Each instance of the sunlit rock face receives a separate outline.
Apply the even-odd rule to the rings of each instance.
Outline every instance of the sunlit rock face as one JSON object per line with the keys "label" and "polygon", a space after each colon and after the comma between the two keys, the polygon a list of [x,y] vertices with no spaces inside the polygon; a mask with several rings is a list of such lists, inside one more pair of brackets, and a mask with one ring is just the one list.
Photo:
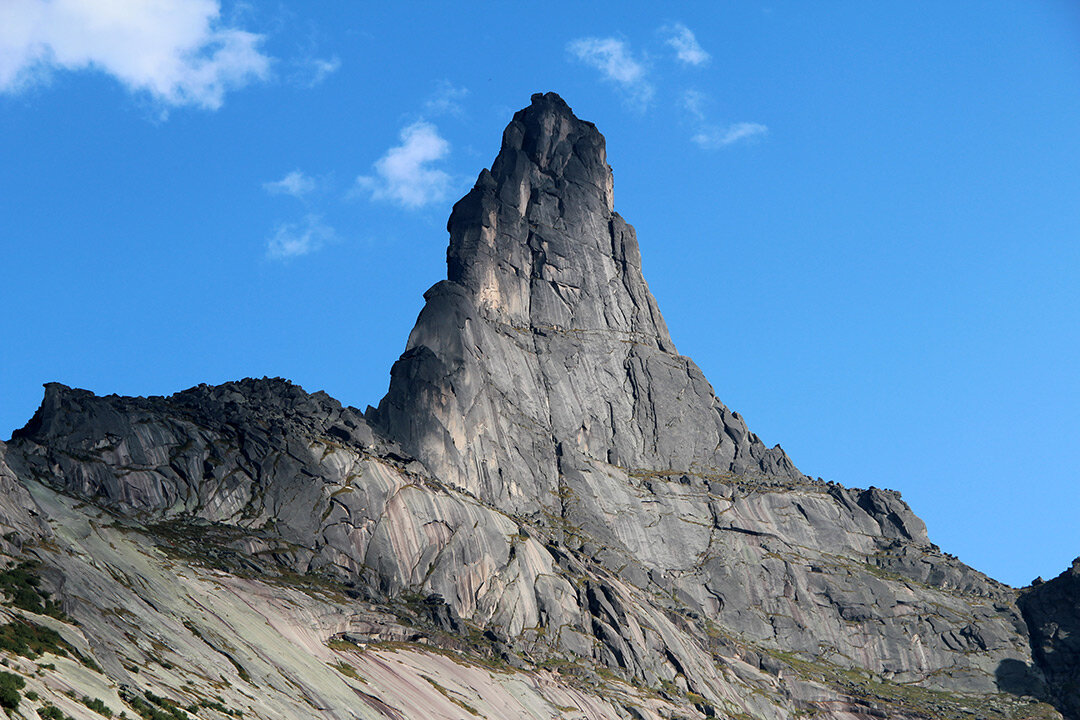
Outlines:
{"label": "sunlit rock face", "polygon": [[696,364],[678,354],[643,276],[635,230],[614,210],[612,172],[606,161],[605,140],[592,124],[578,119],[557,94],[535,95],[531,105],[518,113],[504,132],[502,148],[491,169],[482,171],[474,188],[455,206],[449,221],[448,279],[431,288],[404,355],[394,366],[390,391],[378,408],[378,423],[441,478],[511,512],[559,511],[559,478],[569,471],[581,474],[706,469],[794,478],[801,477],[782,450],[766,448],[735,413],[722,406]]}

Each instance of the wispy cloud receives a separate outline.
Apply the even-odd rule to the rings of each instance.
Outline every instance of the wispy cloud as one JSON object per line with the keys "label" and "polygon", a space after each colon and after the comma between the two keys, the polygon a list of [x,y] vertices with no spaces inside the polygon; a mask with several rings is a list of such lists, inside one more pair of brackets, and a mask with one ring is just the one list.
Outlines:
{"label": "wispy cloud", "polygon": [[676,51],[677,59],[684,63],[695,66],[700,66],[709,62],[711,56],[701,47],[694,34],[688,27],[681,23],[674,23],[661,28],[661,33],[666,36],[666,43]]}
{"label": "wispy cloud", "polygon": [[759,140],[768,134],[768,128],[765,124],[750,122],[743,122],[724,124],[708,123],[709,108],[713,103],[708,94],[695,89],[684,90],[681,99],[681,107],[689,116],[691,126],[696,128],[690,140],[703,149],[716,150],[741,142],[753,142]]}
{"label": "wispy cloud", "polygon": [[262,36],[223,24],[219,0],[10,0],[0,1],[0,92],[15,92],[44,81],[55,71],[93,70],[108,73],[134,93],[145,93],[166,107],[193,106],[214,110],[222,106],[227,91],[269,76],[271,59],[260,51]]}
{"label": "wispy cloud", "polygon": [[316,188],[316,181],[298,169],[286,174],[282,179],[276,181],[263,183],[263,187],[270,195],[290,195],[297,198],[302,198]]}
{"label": "wispy cloud", "polygon": [[288,77],[291,82],[304,87],[311,88],[320,84],[328,77],[342,67],[338,56],[328,58],[308,57],[297,60],[292,63],[295,69]]}
{"label": "wispy cloud", "polygon": [[451,177],[445,171],[431,167],[433,163],[446,157],[450,151],[450,144],[440,136],[435,125],[425,121],[418,121],[404,128],[400,134],[401,144],[388,150],[384,156],[374,163],[374,175],[357,177],[356,189],[369,193],[372,199],[392,202],[409,209],[415,209],[444,199],[451,185]]}
{"label": "wispy cloud", "polygon": [[586,37],[569,42],[567,48],[571,55],[582,62],[600,71],[604,78],[620,87],[630,100],[639,107],[646,107],[653,97],[654,88],[647,78],[647,73],[644,64],[635,58],[624,41],[614,38]]}
{"label": "wispy cloud", "polygon": [[682,106],[693,118],[699,122],[704,122],[706,117],[704,108],[708,98],[703,92],[691,89],[684,92],[682,99]]}
{"label": "wispy cloud", "polygon": [[268,239],[266,254],[269,259],[282,261],[312,253],[328,243],[337,239],[337,235],[333,228],[323,223],[319,215],[308,215],[301,223],[284,223],[278,226],[272,236]]}
{"label": "wispy cloud", "polygon": [[469,95],[469,89],[462,87],[457,87],[448,81],[443,80],[440,84],[433,96],[424,103],[424,109],[427,115],[434,117],[442,115],[450,115],[460,117],[464,114],[464,109],[460,102]]}
{"label": "wispy cloud", "polygon": [[704,127],[692,137],[692,141],[704,149],[719,149],[740,142],[752,141],[760,138],[768,133],[768,127],[760,123],[741,122],[725,126],[708,126]]}

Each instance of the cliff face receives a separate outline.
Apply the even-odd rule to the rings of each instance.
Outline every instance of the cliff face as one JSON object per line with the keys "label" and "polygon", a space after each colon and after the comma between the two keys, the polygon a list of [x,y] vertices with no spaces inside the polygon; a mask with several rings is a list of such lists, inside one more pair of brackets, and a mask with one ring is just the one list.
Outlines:
{"label": "cliff face", "polygon": [[[457,717],[465,705],[488,717],[788,717],[797,712],[823,717],[1056,717],[1041,696],[1074,713],[1069,623],[1077,616],[1073,586],[1056,580],[1024,596],[1022,617],[1015,592],[937,550],[922,523],[894,491],[849,489],[808,479],[778,447],[768,448],[719,400],[695,364],[677,353],[643,276],[634,230],[614,211],[612,178],[600,133],[553,94],[535,96],[505,130],[501,152],[451,214],[447,279],[433,286],[382,402],[369,416],[281,380],[247,380],[155,398],[100,397],[52,383],[32,421],[0,450],[0,550],[13,563],[31,559],[69,617],[49,620],[96,662],[109,692],[148,690],[184,702],[215,694],[256,717]],[[438,662],[433,645],[466,665]],[[1027,624],[1036,629],[1034,657]]]}
{"label": "cliff face", "polygon": [[448,279],[431,288],[404,355],[393,367],[390,390],[378,409],[377,422],[440,477],[509,512],[559,511],[559,479],[567,470],[602,473],[615,470],[662,471],[699,468],[792,478],[801,477],[782,450],[766,448],[737,415],[723,406],[694,362],[678,354],[644,278],[635,232],[613,209],[613,182],[602,136],[592,124],[577,119],[558,95],[535,95],[531,105],[517,114],[504,132],[501,150],[490,171],[482,171],[473,190],[456,204],[449,220]]}
{"label": "cliff face", "polygon": [[1049,582],[1038,583],[1022,593],[1019,603],[1031,632],[1031,639],[1035,660],[1046,675],[1050,696],[1066,716],[1072,718],[1080,717],[1080,557],[1067,570]]}

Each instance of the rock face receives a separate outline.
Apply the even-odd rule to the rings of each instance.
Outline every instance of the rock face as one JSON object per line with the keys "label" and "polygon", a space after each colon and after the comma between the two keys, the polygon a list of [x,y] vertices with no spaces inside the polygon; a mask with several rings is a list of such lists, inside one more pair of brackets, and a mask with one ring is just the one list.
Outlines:
{"label": "rock face", "polygon": [[[44,580],[82,631],[61,627],[95,657],[111,688],[144,687],[189,703],[192,689],[231,688],[226,699],[258,717],[353,717],[347,698],[360,698],[360,717],[458,716],[466,704],[474,714],[505,717],[789,717],[799,712],[825,718],[1060,717],[1034,698],[1045,697],[1076,718],[1076,582],[1064,576],[1022,596],[1023,617],[1014,591],[940,552],[897,492],[830,485],[802,475],[779,447],[768,448],[719,399],[694,363],[678,354],[642,275],[635,231],[616,213],[602,135],[554,94],[539,95],[509,123],[498,158],[451,214],[447,279],[433,286],[380,406],[366,415],[283,380],[246,380],[153,398],[104,397],[50,383],[40,410],[0,451],[0,553],[11,563],[40,562]],[[474,664],[479,657],[511,676],[456,672],[423,653],[432,645]],[[386,639],[411,644],[384,648],[364,653],[361,646]],[[131,668],[156,664],[164,670],[137,676]],[[326,674],[327,663],[345,663],[351,670]]]}
{"label": "rock face", "polygon": [[[412,589],[442,596],[461,614],[478,616],[516,633],[536,615],[533,584],[538,574],[550,573],[552,561],[534,540],[523,538],[511,545],[520,528],[510,518],[442,487],[393,443],[377,436],[353,408],[345,408],[322,392],[311,395],[284,380],[247,380],[215,387],[200,386],[167,398],[102,397],[50,383],[43,404],[30,423],[13,438],[10,460],[17,473],[122,513],[154,522],[210,523],[242,531],[231,548],[251,555],[244,563],[257,569],[268,562],[284,564],[296,572],[327,572],[367,595],[394,596]],[[506,587],[492,575],[507,577]]]}
{"label": "rock face", "polygon": [[1022,593],[1019,604],[1030,629],[1035,660],[1045,673],[1051,696],[1066,717],[1080,718],[1080,558],[1076,558],[1069,569],[1049,582],[1037,584]]}
{"label": "rock face", "polygon": [[643,277],[635,232],[613,208],[613,181],[602,136],[592,124],[577,119],[561,98],[551,93],[534,96],[531,106],[517,113],[504,133],[501,151],[490,169],[482,171],[473,190],[456,204],[449,220],[448,279],[431,288],[404,355],[393,367],[391,386],[378,411],[377,423],[440,477],[507,511],[530,513],[558,508],[558,479],[565,467],[619,468],[651,471],[705,468],[792,478],[801,477],[782,449],[765,447],[738,416],[718,401],[699,368],[677,352]]}
{"label": "rock face", "polygon": [[[433,286],[374,421],[438,477],[499,508],[554,530],[561,541],[646,591],[674,594],[701,616],[715,618],[744,637],[816,653],[823,644],[836,649],[837,658],[911,681],[932,677],[944,686],[983,691],[994,689],[994,669],[1002,659],[1027,653],[1009,591],[936,552],[927,539],[924,526],[894,493],[819,487],[800,474],[779,447],[769,449],[719,400],[695,363],[677,353],[643,276],[635,231],[613,210],[613,186],[602,137],[592,124],[577,119],[558,95],[538,95],[506,128],[499,156],[454,209],[449,221],[448,279]],[[930,594],[897,590],[867,567],[928,584]],[[970,604],[953,602],[954,590],[980,598],[970,622],[961,620]],[[948,621],[929,623],[935,606],[956,608]],[[832,555],[853,559],[838,577]],[[956,670],[957,653],[975,653]]]}

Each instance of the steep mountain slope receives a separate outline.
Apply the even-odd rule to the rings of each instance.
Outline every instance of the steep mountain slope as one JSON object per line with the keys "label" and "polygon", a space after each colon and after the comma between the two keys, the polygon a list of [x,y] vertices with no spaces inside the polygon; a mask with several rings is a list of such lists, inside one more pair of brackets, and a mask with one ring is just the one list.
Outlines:
{"label": "steep mountain slope", "polygon": [[[678,355],[642,275],[634,230],[615,212],[603,137],[554,94],[539,95],[509,123],[498,158],[450,215],[447,279],[432,287],[382,404],[365,414],[281,380],[247,380],[155,398],[102,397],[50,383],[39,411],[0,451],[0,547],[12,568],[5,623],[49,624],[71,648],[66,671],[49,671],[0,641],[38,695],[74,714],[86,710],[63,695],[74,677],[130,710],[165,696],[208,718],[235,708],[256,717],[760,717],[1057,717],[1041,696],[1072,713],[1071,666],[1048,660],[1065,644],[1050,628],[1076,622],[1077,605],[1025,595],[1025,615],[1040,634],[1035,655],[1013,590],[943,554],[929,542],[923,522],[891,491],[849,489],[803,477],[779,447],[768,448],[718,399],[694,362]],[[59,608],[30,602],[43,588],[60,600]]]}

